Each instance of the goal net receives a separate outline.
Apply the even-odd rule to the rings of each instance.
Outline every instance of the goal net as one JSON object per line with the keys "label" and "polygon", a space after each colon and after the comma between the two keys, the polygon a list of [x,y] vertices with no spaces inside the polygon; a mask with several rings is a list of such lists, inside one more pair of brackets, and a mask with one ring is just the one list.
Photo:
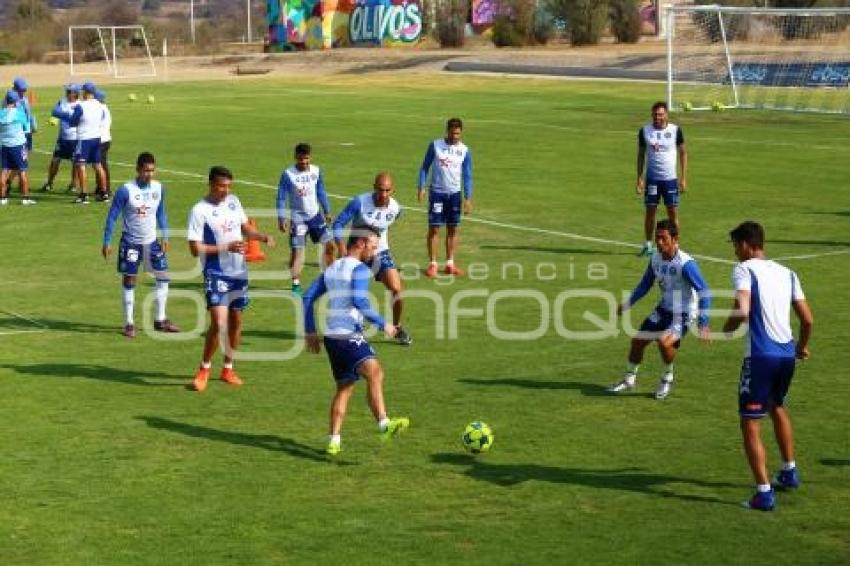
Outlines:
{"label": "goal net", "polygon": [[106,75],[118,78],[145,77],[156,77],[156,69],[145,30],[142,25],[113,26],[85,25],[87,26],[68,26],[68,51],[71,76],[81,76]]}
{"label": "goal net", "polygon": [[850,8],[784,9],[678,5],[668,7],[666,12],[668,105],[680,109],[706,109],[719,106],[731,108],[760,108],[850,114]]}

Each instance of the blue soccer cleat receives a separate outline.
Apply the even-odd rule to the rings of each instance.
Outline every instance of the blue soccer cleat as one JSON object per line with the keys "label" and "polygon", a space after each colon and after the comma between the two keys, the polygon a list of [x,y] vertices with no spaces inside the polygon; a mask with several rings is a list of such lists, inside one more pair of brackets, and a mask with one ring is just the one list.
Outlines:
{"label": "blue soccer cleat", "polygon": [[765,511],[770,511],[774,510],[776,503],[775,493],[772,489],[767,492],[756,492],[750,500],[742,503],[743,506],[749,509]]}
{"label": "blue soccer cleat", "polygon": [[796,467],[790,470],[782,470],[777,473],[772,484],[774,488],[785,490],[797,489],[800,485],[801,482],[799,473]]}

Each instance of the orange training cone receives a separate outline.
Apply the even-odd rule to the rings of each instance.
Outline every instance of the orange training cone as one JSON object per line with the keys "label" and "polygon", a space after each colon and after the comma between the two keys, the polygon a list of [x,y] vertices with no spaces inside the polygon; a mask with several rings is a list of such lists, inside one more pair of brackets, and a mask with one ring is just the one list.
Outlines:
{"label": "orange training cone", "polygon": [[[246,261],[251,262],[260,262],[265,261],[266,257],[261,249],[259,241],[250,239],[247,243],[247,247],[245,255]],[[256,221],[251,217],[248,221],[249,226],[256,231],[257,227]]]}

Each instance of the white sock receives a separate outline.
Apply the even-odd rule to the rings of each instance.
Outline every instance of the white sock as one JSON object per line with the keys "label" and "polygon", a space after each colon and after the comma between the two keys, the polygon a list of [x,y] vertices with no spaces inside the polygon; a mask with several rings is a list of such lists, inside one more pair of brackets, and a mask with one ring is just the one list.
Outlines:
{"label": "white sock", "polygon": [[673,363],[669,363],[671,364],[666,364],[665,368],[665,372],[663,376],[662,375],[662,380],[666,382],[671,382],[674,380],[674,376]]}
{"label": "white sock", "polygon": [[202,361],[200,365],[201,368],[206,369],[211,369],[211,362],[208,362]]}
{"label": "white sock", "polygon": [[156,303],[156,321],[164,321],[166,318],[166,306],[169,284],[168,280],[156,280],[156,289],[155,293]]}
{"label": "white sock", "polygon": [[293,285],[300,285],[300,278],[293,278],[292,283],[293,281]]}
{"label": "white sock", "polygon": [[380,418],[378,424],[378,429],[382,432],[386,431],[388,427],[390,420],[385,415],[384,417]]}
{"label": "white sock", "polygon": [[134,323],[134,288],[122,287],[123,303],[124,307],[125,319],[126,324],[133,325]]}
{"label": "white sock", "polygon": [[758,484],[757,487],[757,491],[760,493],[766,493],[771,491],[772,489],[770,484]]}
{"label": "white sock", "polygon": [[645,243],[645,247],[648,248],[652,248],[653,246],[652,241],[648,240]]}
{"label": "white sock", "polygon": [[327,437],[329,438],[329,443],[332,444],[339,445],[341,442],[341,435],[339,434],[331,434]]}
{"label": "white sock", "polygon": [[783,471],[788,471],[792,470],[796,468],[796,463],[794,460],[790,460],[792,461],[785,462],[783,466]]}
{"label": "white sock", "polygon": [[454,261],[453,258],[448,258],[445,265],[450,266],[454,265]]}
{"label": "white sock", "polygon": [[437,261],[433,259],[429,260],[429,265],[437,265]]}
{"label": "white sock", "polygon": [[226,369],[233,369],[233,363],[232,361],[230,362],[226,362],[223,364],[223,368]]}

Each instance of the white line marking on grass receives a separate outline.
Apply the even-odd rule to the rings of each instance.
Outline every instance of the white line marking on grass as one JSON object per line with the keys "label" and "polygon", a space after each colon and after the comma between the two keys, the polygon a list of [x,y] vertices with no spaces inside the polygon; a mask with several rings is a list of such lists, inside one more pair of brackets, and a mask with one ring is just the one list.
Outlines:
{"label": "white line marking on grass", "polygon": [[50,330],[49,328],[44,328],[40,329],[29,330],[7,331],[0,331],[0,336],[5,336],[21,334],[36,333],[41,333],[46,332]]}
{"label": "white line marking on grass", "polygon": [[786,256],[776,258],[772,258],[778,261],[790,260],[803,259],[812,259],[821,257],[839,255],[850,254],[850,248],[845,249],[834,251],[821,253],[807,254],[802,255]]}

